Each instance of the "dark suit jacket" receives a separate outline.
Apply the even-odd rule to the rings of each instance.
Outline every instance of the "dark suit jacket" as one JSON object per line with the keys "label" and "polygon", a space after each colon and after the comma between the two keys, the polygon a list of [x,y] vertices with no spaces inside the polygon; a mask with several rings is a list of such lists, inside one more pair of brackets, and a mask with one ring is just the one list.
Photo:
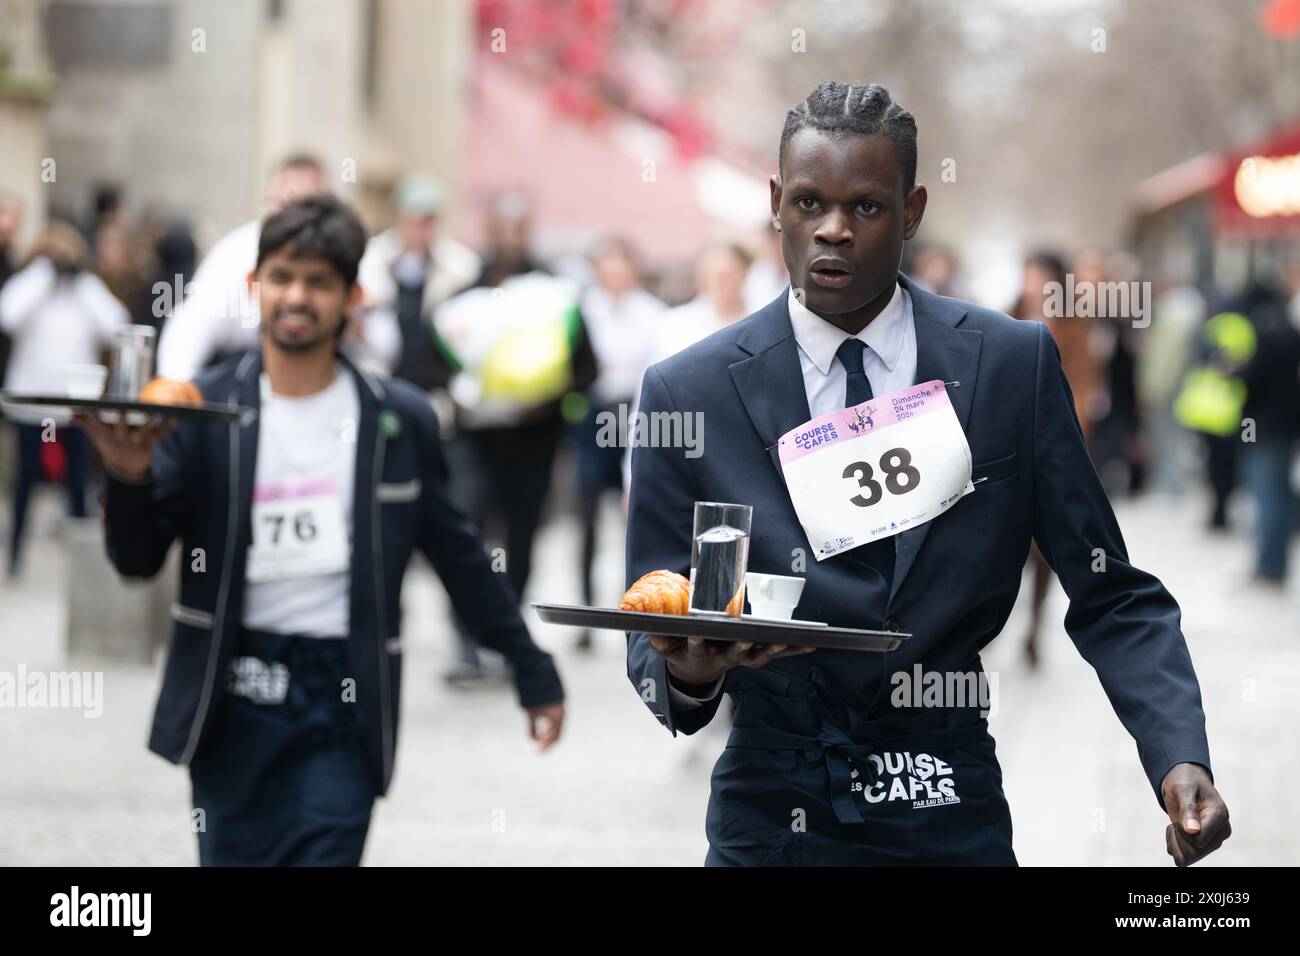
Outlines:
{"label": "dark suit jacket", "polygon": [[[922,290],[900,275],[912,298],[918,354],[917,383],[937,379],[961,383],[948,391],[971,448],[975,489],[938,518],[895,536],[896,570],[889,595],[882,577],[851,551],[818,563],[786,492],[775,445],[783,433],[811,419],[785,293],[764,309],[648,369],[642,384],[642,412],[703,412],[703,454],[692,458],[681,448],[633,447],[627,550],[627,583],[658,567],[689,573],[694,501],[749,503],[754,509],[748,569],[789,575],[801,549],[806,561],[806,584],[796,616],[836,625],[912,632],[899,650],[885,654],[826,650],[776,661],[762,669],[736,668],[725,675],[724,692],[777,691],[819,669],[832,697],[851,712],[851,724],[888,718],[921,731],[957,727],[973,720],[967,711],[900,711],[891,705],[891,675],[921,664],[925,672],[980,672],[979,651],[1001,631],[1015,602],[1032,536],[1058,575],[1071,601],[1064,626],[1083,657],[1093,666],[1121,722],[1136,741],[1140,760],[1158,800],[1166,771],[1181,761],[1210,766],[1199,687],[1182,633],[1178,604],[1156,578],[1132,565],[1113,512],[1085,447],[1058,349],[1046,327]],[[651,711],[671,732],[693,733],[713,718],[720,696],[696,710],[672,707],[666,665],[641,632],[628,634],[628,675]],[[1092,570],[1103,553],[1105,571]]]}
{"label": "dark suit jacket", "polygon": [[[533,643],[503,574],[494,573],[475,528],[452,505],[445,490],[448,476],[435,415],[426,396],[408,382],[377,380],[343,360],[357,385],[359,402],[352,538],[349,659],[376,788],[383,794],[391,779],[399,713],[401,584],[413,551],[419,547],[437,571],[462,619],[482,643],[505,654],[512,665],[522,706],[529,707],[562,701],[563,691],[551,658]],[[213,714],[221,705],[229,662],[238,645],[244,594],[245,555],[252,539],[250,517],[258,438],[257,415],[239,424],[183,423],[155,449],[151,482],[142,485],[107,479],[104,511],[108,556],[121,575],[147,578],[158,572],[174,539],[182,542],[179,598],[172,610],[174,626],[149,746],[171,762],[187,764],[210,735]],[[260,354],[251,352],[211,368],[196,380],[207,401],[259,409]]]}

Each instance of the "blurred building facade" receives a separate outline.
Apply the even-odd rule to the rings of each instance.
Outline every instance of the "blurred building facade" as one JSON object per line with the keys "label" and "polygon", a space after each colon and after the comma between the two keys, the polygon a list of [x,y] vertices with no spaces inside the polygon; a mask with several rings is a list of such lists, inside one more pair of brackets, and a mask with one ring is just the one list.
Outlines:
{"label": "blurred building facade", "polygon": [[[400,173],[414,169],[433,173],[454,189],[460,177],[464,87],[472,58],[472,5],[465,0],[415,4],[396,0],[252,0],[218,4],[201,0],[0,0],[0,41],[7,52],[21,40],[24,84],[0,85],[1,130],[25,122],[22,136],[5,136],[4,183],[31,199],[30,208],[81,214],[98,184],[120,186],[128,207],[157,206],[189,218],[206,240],[258,213],[264,183],[275,162],[287,153],[305,150],[322,158],[339,193],[360,204],[371,220],[383,218],[383,199]],[[41,181],[41,162],[54,160],[54,181]],[[34,83],[46,62],[57,85]]]}
{"label": "blurred building facade", "polygon": [[46,115],[56,86],[46,58],[40,27],[38,0],[0,0],[0,145],[0,189],[17,194],[28,210],[18,244],[23,248],[44,224],[42,162],[49,155],[46,140]]}

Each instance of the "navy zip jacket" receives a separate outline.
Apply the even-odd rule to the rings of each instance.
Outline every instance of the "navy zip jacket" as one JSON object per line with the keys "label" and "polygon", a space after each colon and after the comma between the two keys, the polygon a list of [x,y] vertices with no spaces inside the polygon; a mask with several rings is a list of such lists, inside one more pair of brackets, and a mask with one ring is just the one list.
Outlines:
{"label": "navy zip jacket", "polygon": [[[423,551],[444,583],[458,612],[481,643],[504,654],[512,666],[522,707],[561,703],[564,694],[553,661],[531,639],[504,575],[494,572],[474,526],[456,510],[447,496],[447,472],[436,417],[425,394],[404,381],[379,381],[342,359],[357,385],[359,402],[351,567],[349,662],[377,792],[384,793],[391,781],[399,711],[400,655],[399,624],[401,583],[414,548]],[[250,516],[258,439],[257,415],[231,424],[184,421],[155,448],[151,480],[140,485],[107,478],[104,510],[108,556],[125,577],[146,578],[158,573],[174,540],[182,541],[179,599],[172,607],[173,633],[148,747],[173,763],[188,764],[205,741],[223,697],[228,665],[237,647],[243,607],[246,553],[252,539]],[[260,353],[252,352],[228,360],[205,372],[196,382],[208,402],[259,409]]]}

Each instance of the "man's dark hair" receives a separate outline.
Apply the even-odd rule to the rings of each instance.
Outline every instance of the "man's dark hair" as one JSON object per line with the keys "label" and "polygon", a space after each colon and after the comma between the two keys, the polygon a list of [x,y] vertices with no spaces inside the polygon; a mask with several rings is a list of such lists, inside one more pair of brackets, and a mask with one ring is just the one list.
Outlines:
{"label": "man's dark hair", "polygon": [[259,268],[266,258],[288,244],[290,258],[318,258],[329,261],[350,287],[355,282],[367,239],[365,230],[356,214],[343,202],[330,194],[321,194],[286,205],[263,221],[260,235],[257,262]]}
{"label": "man's dark hair", "polygon": [[1036,266],[1051,275],[1052,280],[1064,285],[1066,281],[1066,267],[1064,258],[1053,250],[1039,249],[1030,252],[1026,259],[1026,265]]}
{"label": "man's dark hair", "polygon": [[788,112],[782,133],[779,150],[779,166],[782,174],[789,141],[799,129],[809,128],[830,136],[865,135],[884,133],[894,145],[903,170],[905,193],[909,193],[915,185],[917,130],[913,115],[893,101],[888,90],[876,84],[843,84],[826,80],[810,93],[804,101]]}
{"label": "man's dark hair", "polygon": [[294,152],[283,157],[277,165],[277,170],[294,169],[310,169],[320,174],[324,174],[324,166],[318,157],[310,153],[304,152]]}

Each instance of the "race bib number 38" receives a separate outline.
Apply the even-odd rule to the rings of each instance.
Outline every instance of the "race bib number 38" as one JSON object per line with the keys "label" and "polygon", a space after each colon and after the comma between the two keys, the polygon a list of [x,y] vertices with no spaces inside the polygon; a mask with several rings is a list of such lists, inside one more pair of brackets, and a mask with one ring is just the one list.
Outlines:
{"label": "race bib number 38", "polygon": [[346,526],[342,506],[332,478],[297,483],[260,485],[255,488],[252,512],[252,544],[247,556],[246,579],[255,582],[340,573],[349,569],[349,556]]}
{"label": "race bib number 38", "polygon": [[934,519],[971,490],[971,452],[942,380],[933,380],[883,395],[866,402],[812,420],[786,433],[779,441],[779,458],[795,511],[819,561]]}

